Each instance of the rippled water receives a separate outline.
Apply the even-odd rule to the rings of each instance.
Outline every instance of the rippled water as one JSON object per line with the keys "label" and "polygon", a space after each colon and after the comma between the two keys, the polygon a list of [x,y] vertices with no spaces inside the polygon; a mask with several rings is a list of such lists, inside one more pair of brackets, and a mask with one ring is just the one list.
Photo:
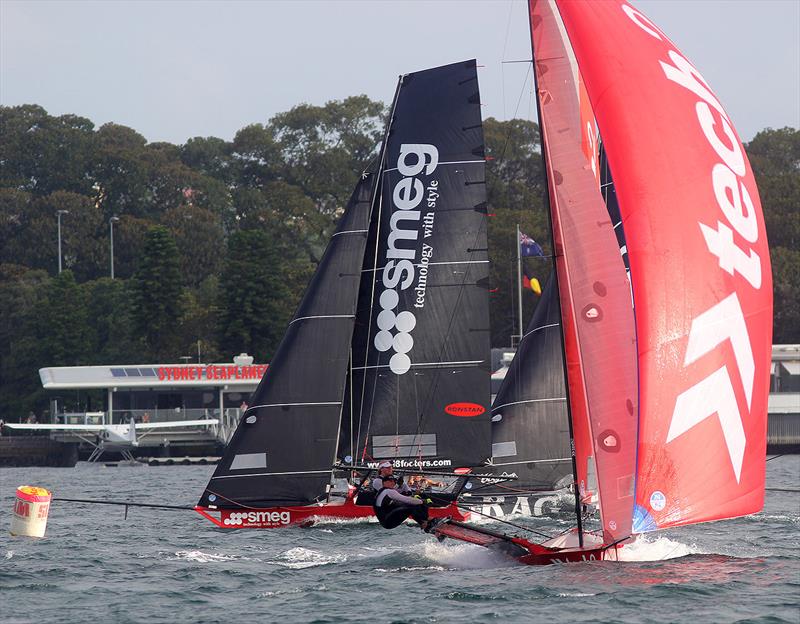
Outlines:
{"label": "rippled water", "polygon": [[[751,517],[687,527],[650,536],[628,551],[628,563],[600,562],[540,567],[522,566],[476,546],[439,542],[408,525],[389,532],[372,523],[319,525],[306,529],[221,531],[192,511],[131,509],[127,521],[121,507],[54,502],[45,540],[11,538],[7,533],[16,485],[43,485],[61,497],[120,499],[173,504],[194,504],[214,466],[130,467],[78,466],[73,469],[1,469],[0,476],[0,620],[5,623],[30,622],[284,622],[473,622],[498,621],[643,622],[800,622],[800,456],[787,456],[768,462],[768,488],[795,489],[791,491],[768,490],[764,511]],[[531,520],[538,529],[557,528],[551,521]]]}

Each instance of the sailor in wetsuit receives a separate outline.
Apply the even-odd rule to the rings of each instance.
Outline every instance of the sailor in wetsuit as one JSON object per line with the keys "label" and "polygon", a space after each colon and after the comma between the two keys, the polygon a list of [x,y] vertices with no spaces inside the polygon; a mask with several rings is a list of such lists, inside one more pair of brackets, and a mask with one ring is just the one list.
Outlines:
{"label": "sailor in wetsuit", "polygon": [[375,513],[381,525],[387,529],[392,529],[398,526],[410,516],[426,531],[428,523],[428,506],[421,498],[407,496],[399,492],[396,488],[396,478],[390,474],[382,477],[382,485],[376,496],[374,506]]}

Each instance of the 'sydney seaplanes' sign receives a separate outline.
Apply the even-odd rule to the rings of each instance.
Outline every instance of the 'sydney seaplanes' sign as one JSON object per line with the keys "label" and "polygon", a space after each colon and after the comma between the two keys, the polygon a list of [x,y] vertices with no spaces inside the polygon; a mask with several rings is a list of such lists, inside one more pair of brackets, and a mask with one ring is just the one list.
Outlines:
{"label": "'sydney seaplanes' sign", "polygon": [[[405,291],[414,285],[413,308],[418,309],[424,308],[427,285],[428,267],[434,252],[433,246],[425,242],[433,233],[436,204],[439,198],[439,184],[437,180],[429,180],[426,184],[416,176],[431,176],[438,166],[439,160],[438,148],[429,144],[401,144],[397,164],[397,171],[404,177],[397,182],[392,191],[391,212],[385,262],[381,277],[382,291],[379,296],[380,311],[377,316],[377,332],[372,343],[379,352],[394,351],[389,360],[389,369],[397,375],[405,374],[411,367],[410,352],[413,346],[412,331],[416,325],[416,315],[410,310],[397,311],[400,301],[398,290]],[[421,208],[428,208],[423,216]]]}
{"label": "'sydney seaplanes' sign", "polygon": [[[731,126],[729,118],[701,75],[682,55],[670,47],[666,51],[666,58],[658,61],[664,76],[674,84],[696,95],[695,110],[699,133],[703,136],[718,160],[711,169],[709,179],[722,219],[712,223],[697,222],[708,252],[715,257],[718,268],[733,276],[740,275],[753,289],[760,290],[762,283],[762,260],[754,248],[759,236],[757,214],[748,185],[755,191],[752,176],[748,176],[743,150]],[[736,479],[740,483],[746,440],[743,421],[732,380],[740,376],[749,414],[755,383],[755,367],[752,341],[737,292],[734,291],[694,318],[691,325],[684,362],[685,368],[730,340],[738,375],[724,365],[677,396],[666,442],[670,442],[707,418],[718,415]],[[644,32],[669,46],[669,39],[646,17],[628,5],[622,5],[622,11]],[[734,237],[734,233],[747,244],[741,245]]]}

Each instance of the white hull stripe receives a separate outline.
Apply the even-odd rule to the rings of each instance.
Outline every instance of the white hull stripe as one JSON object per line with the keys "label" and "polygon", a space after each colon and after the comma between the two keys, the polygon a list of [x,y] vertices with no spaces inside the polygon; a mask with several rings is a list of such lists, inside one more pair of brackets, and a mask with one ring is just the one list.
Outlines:
{"label": "white hull stripe", "polygon": [[[469,366],[481,364],[485,360],[477,360],[473,361],[440,362],[414,363],[411,364],[411,368],[428,367],[466,366]],[[377,365],[362,367],[353,367],[353,370],[360,370],[382,368],[389,368],[388,364],[383,365]]]}
{"label": "white hull stripe", "polygon": [[505,466],[514,465],[535,463],[536,464],[545,463],[549,463],[567,461],[571,461],[571,457],[565,457],[563,458],[548,459],[538,460],[523,460],[512,462],[508,462],[498,463],[494,462],[489,465],[491,466]]}
{"label": "white hull stripe", "polygon": [[544,329],[553,327],[557,327],[561,324],[557,323],[552,323],[554,324],[549,324],[537,327],[529,332],[528,331],[525,335],[524,333],[523,339],[532,334],[542,329]]}
{"label": "white hull stripe", "polygon": [[298,403],[265,404],[259,405],[249,406],[247,410],[248,413],[254,410],[263,408],[276,407],[306,406],[338,406],[342,404],[341,402],[300,402]]}
{"label": "white hull stripe", "polygon": [[535,399],[525,400],[521,401],[513,402],[508,403],[497,406],[492,406],[491,410],[494,412],[501,409],[505,407],[522,404],[532,403],[549,402],[559,402],[566,401],[566,397],[553,397],[555,398]]}
{"label": "white hull stripe", "polygon": [[[478,160],[453,161],[444,162],[440,162],[435,166],[450,165],[454,165],[476,163],[486,163],[485,159]],[[397,167],[393,168],[388,168],[384,169],[384,174],[393,171],[397,171]]]}
{"label": "white hull stripe", "polygon": [[212,477],[212,480],[217,479],[238,478],[255,477],[271,476],[286,475],[321,474],[329,474],[332,470],[320,470],[316,471],[307,471],[285,472],[268,472],[233,475],[225,475]]}
{"label": "white hull stripe", "polygon": [[359,233],[366,233],[369,231],[364,229],[363,229],[361,230],[342,231],[334,234],[331,238],[342,234]]}
{"label": "white hull stripe", "polygon": [[299,317],[291,321],[290,325],[298,321],[312,319],[318,319],[341,318],[353,319],[356,317],[353,315],[320,315],[316,316]]}

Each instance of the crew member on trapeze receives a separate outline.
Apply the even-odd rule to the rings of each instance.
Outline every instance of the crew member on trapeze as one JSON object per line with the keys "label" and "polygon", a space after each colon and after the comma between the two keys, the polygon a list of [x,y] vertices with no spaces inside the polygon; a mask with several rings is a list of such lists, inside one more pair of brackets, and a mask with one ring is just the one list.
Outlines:
{"label": "crew member on trapeze", "polygon": [[394,529],[411,516],[419,524],[422,529],[427,531],[429,526],[428,517],[428,506],[433,501],[416,496],[406,496],[396,489],[397,481],[395,475],[389,474],[382,477],[382,486],[376,496],[374,506],[375,513],[381,525],[387,529]]}

